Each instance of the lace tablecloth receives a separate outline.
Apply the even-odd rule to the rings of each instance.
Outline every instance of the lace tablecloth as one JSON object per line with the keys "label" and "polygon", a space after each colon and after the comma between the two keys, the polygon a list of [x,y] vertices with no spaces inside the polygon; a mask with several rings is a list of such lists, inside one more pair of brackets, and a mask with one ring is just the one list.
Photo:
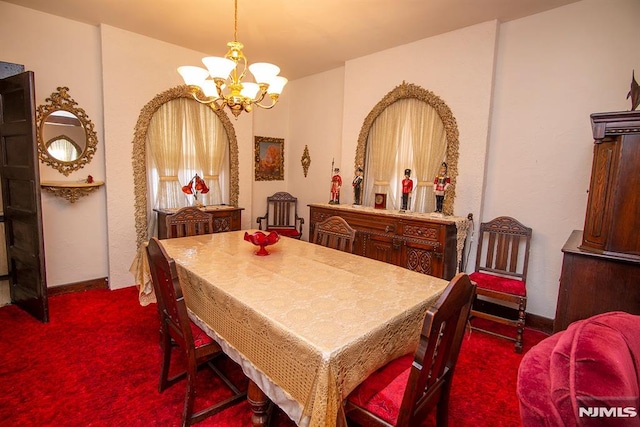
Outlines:
{"label": "lace tablecloth", "polygon": [[299,425],[320,426],[335,426],[343,399],[372,372],[394,358],[415,350],[426,310],[438,297],[447,285],[446,281],[399,267],[293,239],[283,238],[275,245],[267,248],[271,255],[260,257],[255,255],[256,247],[243,240],[244,231],[165,240],[161,241],[169,255],[175,259],[187,304],[195,320],[211,334],[254,382]]}

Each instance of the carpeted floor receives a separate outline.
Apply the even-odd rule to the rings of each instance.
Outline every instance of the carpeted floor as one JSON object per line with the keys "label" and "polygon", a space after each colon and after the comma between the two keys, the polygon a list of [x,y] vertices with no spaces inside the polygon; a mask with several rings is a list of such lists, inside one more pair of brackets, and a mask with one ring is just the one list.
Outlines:
{"label": "carpeted floor", "polygon": [[[13,305],[0,307],[0,426],[35,426],[180,426],[185,389],[180,383],[160,394],[157,390],[160,362],[156,305],[142,307],[138,304],[136,288],[128,288],[116,291],[100,290],[54,296],[49,299],[51,323],[43,325]],[[454,379],[450,407],[450,426],[495,427],[520,426],[516,386],[517,370],[522,356],[513,352],[513,343],[473,331],[464,341]],[[247,402],[243,402],[196,425],[201,426],[247,427],[250,412]],[[203,370],[197,379],[201,405],[228,392],[209,370]],[[527,330],[525,334],[525,352],[546,336],[540,332]],[[241,371],[229,361],[222,361],[226,369],[246,386]],[[289,427],[295,424],[277,411],[272,426]]]}

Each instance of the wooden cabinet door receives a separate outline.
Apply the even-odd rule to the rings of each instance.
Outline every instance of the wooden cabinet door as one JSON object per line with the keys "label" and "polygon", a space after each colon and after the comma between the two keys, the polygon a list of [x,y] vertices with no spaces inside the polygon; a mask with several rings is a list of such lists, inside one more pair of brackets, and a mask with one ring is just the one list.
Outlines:
{"label": "wooden cabinet door", "polygon": [[402,258],[403,262],[402,266],[408,269],[418,272],[438,277],[443,277],[444,272],[443,263],[443,257],[441,252],[435,251],[433,246],[409,240],[403,245],[403,251]]}
{"label": "wooden cabinet door", "polygon": [[614,179],[613,175],[616,169],[619,147],[615,139],[609,138],[594,146],[594,152],[591,181],[589,189],[587,212],[585,223],[584,238],[584,244],[590,247],[601,250],[605,248],[606,242],[609,232],[610,220],[609,222],[611,205],[610,200],[612,196]]}
{"label": "wooden cabinet door", "polygon": [[365,257],[396,265],[401,265],[401,259],[400,261],[402,241],[392,236],[385,236],[373,234],[365,234],[363,237],[363,243],[365,248],[364,255]]}

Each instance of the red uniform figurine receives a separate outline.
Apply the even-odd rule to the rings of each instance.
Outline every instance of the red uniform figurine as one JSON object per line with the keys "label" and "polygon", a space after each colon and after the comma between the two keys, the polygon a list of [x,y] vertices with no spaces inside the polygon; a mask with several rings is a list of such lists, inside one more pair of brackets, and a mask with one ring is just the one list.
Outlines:
{"label": "red uniform figurine", "polygon": [[330,204],[340,204],[340,191],[342,184],[342,180],[339,174],[340,171],[339,168],[334,168],[334,175],[332,176],[331,197]]}
{"label": "red uniform figurine", "polygon": [[435,177],[434,182],[434,192],[436,196],[436,212],[441,213],[443,212],[443,204],[445,196],[445,193],[450,184],[450,179],[448,175],[447,176],[448,167],[446,162],[442,162],[438,176]]}
{"label": "red uniform figurine", "polygon": [[401,210],[407,210],[409,202],[409,197],[413,189],[413,181],[410,179],[411,171],[410,169],[405,169],[404,174],[405,177],[402,182],[402,203]]}

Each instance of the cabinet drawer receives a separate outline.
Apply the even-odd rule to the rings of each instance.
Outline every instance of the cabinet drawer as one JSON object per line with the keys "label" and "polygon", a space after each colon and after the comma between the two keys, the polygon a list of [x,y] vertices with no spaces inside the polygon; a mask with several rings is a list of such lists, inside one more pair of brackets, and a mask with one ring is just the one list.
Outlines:
{"label": "cabinet drawer", "polygon": [[407,237],[423,240],[427,240],[437,242],[441,241],[443,227],[439,225],[435,224],[413,223],[403,223],[401,233],[402,236]]}

